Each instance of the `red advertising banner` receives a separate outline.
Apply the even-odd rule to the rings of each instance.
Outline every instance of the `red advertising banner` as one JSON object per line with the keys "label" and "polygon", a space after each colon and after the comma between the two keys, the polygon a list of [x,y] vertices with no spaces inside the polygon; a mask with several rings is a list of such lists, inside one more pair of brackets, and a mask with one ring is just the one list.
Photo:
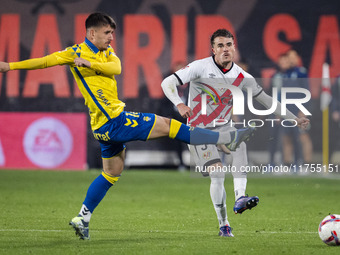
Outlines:
{"label": "red advertising banner", "polygon": [[86,170],[86,115],[83,113],[24,113],[0,112],[0,168],[9,169],[47,169],[70,170]]}

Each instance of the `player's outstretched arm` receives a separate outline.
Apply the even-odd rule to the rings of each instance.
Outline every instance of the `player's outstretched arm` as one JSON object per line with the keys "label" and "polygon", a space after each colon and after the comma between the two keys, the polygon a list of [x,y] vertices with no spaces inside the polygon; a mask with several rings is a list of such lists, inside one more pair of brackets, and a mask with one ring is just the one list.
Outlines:
{"label": "player's outstretched arm", "polygon": [[5,62],[0,62],[0,72],[3,73],[9,71],[10,69],[9,63]]}
{"label": "player's outstretched arm", "polygon": [[[260,94],[255,97],[256,101],[257,101],[262,104],[262,105],[268,109],[272,106],[272,101],[274,99],[263,91]],[[285,119],[297,120],[299,118],[296,116],[291,112],[287,109],[286,110],[286,115],[282,115],[281,112],[281,104],[278,100],[277,102],[277,106],[274,112],[274,113],[276,116],[280,116]]]}
{"label": "player's outstretched arm", "polygon": [[9,68],[5,65],[4,64],[5,70],[5,71],[14,70],[31,70],[42,69],[62,64],[66,64],[62,62],[59,63],[57,57],[53,54],[44,57],[28,59],[23,61],[6,63],[7,65],[8,63]]}
{"label": "player's outstretched arm", "polygon": [[[275,115],[280,116],[286,119],[291,119],[296,121],[299,128],[304,129],[306,129],[308,126],[310,122],[311,121],[307,118],[303,116],[299,117],[297,117],[287,109],[286,110],[286,115],[283,116],[281,113],[280,108],[281,110],[281,104],[279,101],[277,104],[277,108],[274,113]],[[263,92],[256,97],[256,100],[266,107],[268,110],[271,106],[272,100],[272,97]]]}

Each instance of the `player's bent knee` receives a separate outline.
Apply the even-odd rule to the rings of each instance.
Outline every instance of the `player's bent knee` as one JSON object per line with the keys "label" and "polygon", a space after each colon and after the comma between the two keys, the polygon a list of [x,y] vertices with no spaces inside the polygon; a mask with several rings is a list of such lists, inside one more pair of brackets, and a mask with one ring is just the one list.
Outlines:
{"label": "player's bent knee", "polygon": [[223,170],[223,166],[221,162],[214,164],[208,167],[209,173],[211,179],[220,179],[224,181],[225,176],[225,172]]}
{"label": "player's bent knee", "polygon": [[112,167],[114,168],[103,167],[103,172],[111,176],[117,176],[121,175],[122,171],[123,173],[124,168],[123,166],[121,167]]}
{"label": "player's bent knee", "polygon": [[103,171],[107,174],[113,176],[119,176],[122,172],[124,168],[125,154],[125,150],[122,151],[122,152],[117,155],[110,158],[104,158],[102,159],[103,163]]}

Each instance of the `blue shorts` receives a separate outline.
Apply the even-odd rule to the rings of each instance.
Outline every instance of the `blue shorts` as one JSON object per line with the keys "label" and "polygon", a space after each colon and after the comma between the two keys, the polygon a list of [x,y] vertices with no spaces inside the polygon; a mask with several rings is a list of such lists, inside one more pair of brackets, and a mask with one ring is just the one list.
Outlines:
{"label": "blue shorts", "polygon": [[93,132],[94,137],[100,142],[102,158],[110,158],[120,153],[125,147],[125,143],[130,141],[141,140],[146,141],[150,135],[151,132],[155,124],[156,118],[156,114],[147,113],[127,112],[123,111],[119,116],[110,120],[101,127]]}

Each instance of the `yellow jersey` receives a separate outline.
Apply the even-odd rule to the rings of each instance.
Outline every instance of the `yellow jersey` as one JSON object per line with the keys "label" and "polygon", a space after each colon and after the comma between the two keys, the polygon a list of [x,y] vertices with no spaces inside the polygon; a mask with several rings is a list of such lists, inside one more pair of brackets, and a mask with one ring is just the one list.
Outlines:
{"label": "yellow jersey", "polygon": [[[91,120],[91,126],[94,131],[99,128],[111,119],[116,117],[123,111],[125,104],[118,99],[117,87],[117,83],[114,75],[119,75],[121,72],[121,64],[120,60],[115,54],[113,49],[110,45],[107,50],[101,51],[91,42],[86,37],[84,42],[80,44],[76,44],[61,51],[53,53],[44,57],[9,63],[10,70],[23,69],[29,70],[46,68],[57,65],[69,65],[72,73],[85,100],[85,104],[89,109]],[[91,67],[76,67],[73,60],[78,57],[88,60],[91,64]]]}

